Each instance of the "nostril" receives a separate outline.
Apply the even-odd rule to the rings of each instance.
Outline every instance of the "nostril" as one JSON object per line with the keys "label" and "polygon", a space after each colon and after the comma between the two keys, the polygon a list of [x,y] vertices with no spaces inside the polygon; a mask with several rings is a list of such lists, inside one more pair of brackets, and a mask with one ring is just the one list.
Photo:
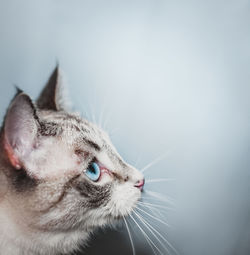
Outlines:
{"label": "nostril", "polygon": [[142,191],[143,187],[145,183],[145,179],[140,179],[142,180],[138,180],[135,184],[134,186],[138,188]]}

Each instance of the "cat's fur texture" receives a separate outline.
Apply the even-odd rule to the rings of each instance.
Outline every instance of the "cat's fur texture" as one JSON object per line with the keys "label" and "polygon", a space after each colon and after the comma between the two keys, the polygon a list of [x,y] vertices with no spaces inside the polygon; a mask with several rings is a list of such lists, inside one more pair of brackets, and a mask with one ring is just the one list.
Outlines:
{"label": "cat's fur texture", "polygon": [[[141,191],[136,184],[144,179],[141,173],[122,159],[112,144],[107,134],[94,124],[79,116],[65,110],[61,90],[61,81],[58,67],[56,68],[37,101],[33,103],[28,95],[18,90],[7,111],[0,135],[0,250],[0,254],[17,255],[44,254],[49,255],[61,253],[67,254],[86,242],[91,232],[97,227],[113,223],[116,220],[131,213],[141,195]],[[94,183],[85,175],[84,171],[93,159],[103,167],[101,179]]]}

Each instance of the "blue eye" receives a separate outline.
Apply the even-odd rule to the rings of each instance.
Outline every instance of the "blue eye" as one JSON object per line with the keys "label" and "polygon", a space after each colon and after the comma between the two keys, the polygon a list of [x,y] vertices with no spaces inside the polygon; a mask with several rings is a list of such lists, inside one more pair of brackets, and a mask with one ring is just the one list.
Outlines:
{"label": "blue eye", "polygon": [[101,172],[99,167],[97,163],[93,162],[92,162],[85,171],[85,173],[88,177],[90,179],[93,181],[97,181],[99,179]]}

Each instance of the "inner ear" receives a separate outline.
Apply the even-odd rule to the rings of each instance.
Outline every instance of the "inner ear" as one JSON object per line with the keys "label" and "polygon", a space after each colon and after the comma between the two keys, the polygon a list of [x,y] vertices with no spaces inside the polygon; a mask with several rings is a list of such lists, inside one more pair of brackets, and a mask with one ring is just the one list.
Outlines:
{"label": "inner ear", "polygon": [[65,89],[63,86],[62,75],[58,65],[57,65],[51,75],[46,85],[45,86],[36,102],[39,109],[56,111],[65,110],[67,107],[66,103],[67,103],[64,93],[65,93]]}
{"label": "inner ear", "polygon": [[31,151],[34,147],[36,141],[38,130],[39,123],[38,118],[36,114],[36,109],[28,95],[23,93],[19,93],[13,100],[7,111],[4,123],[4,148],[8,158],[13,167],[20,169],[22,164],[27,156]]}

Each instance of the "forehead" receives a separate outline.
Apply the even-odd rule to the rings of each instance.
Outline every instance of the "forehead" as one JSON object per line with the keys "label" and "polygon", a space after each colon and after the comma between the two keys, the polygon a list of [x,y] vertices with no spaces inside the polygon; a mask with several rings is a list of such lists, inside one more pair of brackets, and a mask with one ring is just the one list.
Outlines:
{"label": "forehead", "polygon": [[41,120],[42,128],[42,135],[51,136],[55,136],[59,138],[66,144],[73,147],[78,150],[79,149],[84,151],[88,148],[93,151],[98,152],[99,159],[107,164],[110,168],[113,167],[107,163],[111,160],[112,164],[115,164],[126,168],[126,165],[117,151],[110,140],[109,136],[104,131],[94,124],[76,114],[70,114],[65,112],[43,111],[39,115],[39,119]]}
{"label": "forehead", "polygon": [[109,137],[104,131],[94,124],[76,114],[70,114],[65,112],[41,111],[39,115],[41,122],[41,130],[43,135],[54,136],[59,136],[63,139],[67,139],[67,142],[72,143],[81,143],[83,140],[91,146],[98,150],[99,149],[107,147],[108,148],[112,147]]}

